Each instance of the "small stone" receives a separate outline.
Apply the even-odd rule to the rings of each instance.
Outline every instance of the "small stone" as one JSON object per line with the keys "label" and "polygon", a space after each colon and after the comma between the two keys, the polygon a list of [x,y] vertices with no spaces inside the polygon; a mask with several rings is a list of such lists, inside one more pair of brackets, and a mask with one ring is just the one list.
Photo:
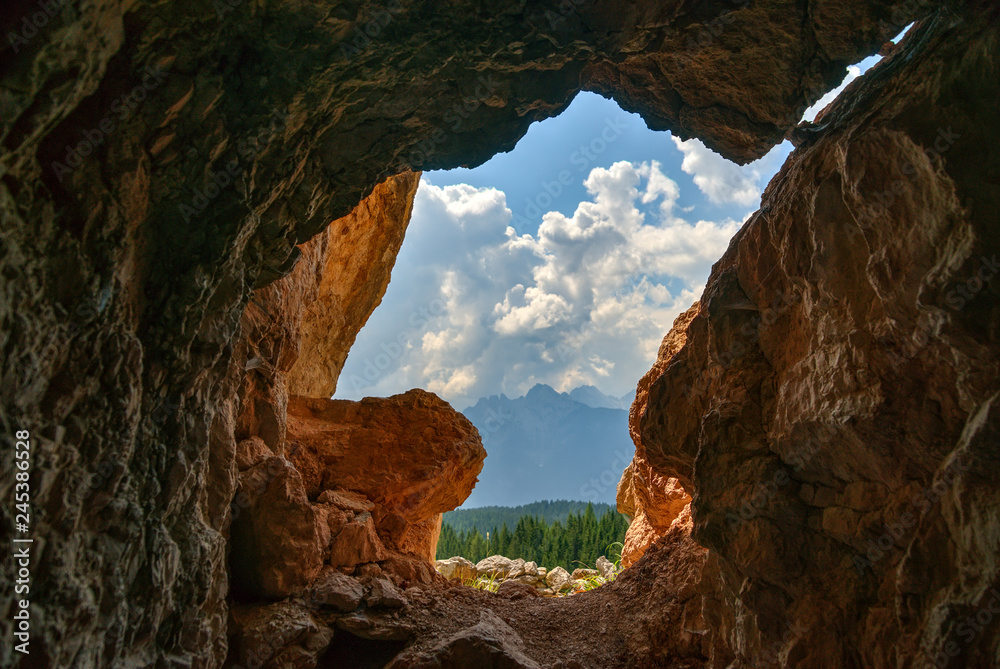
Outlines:
{"label": "small stone", "polygon": [[370,514],[364,513],[345,525],[333,540],[330,551],[330,564],[336,567],[352,567],[361,563],[376,562],[387,559],[388,554],[378,536]]}
{"label": "small stone", "polygon": [[354,573],[358,578],[377,578],[382,576],[382,570],[379,564],[373,563],[365,563],[357,566]]}
{"label": "small stone", "polygon": [[596,562],[596,566],[602,577],[609,580],[614,578],[616,570],[614,564],[604,556],[600,556]]}
{"label": "small stone", "polygon": [[238,471],[243,472],[273,456],[271,451],[259,436],[253,436],[238,443],[236,450],[236,463]]}
{"label": "small stone", "polygon": [[858,521],[861,515],[853,510],[841,507],[828,507],[823,510],[822,519],[822,526],[823,530],[834,538],[848,543],[854,536]]}
{"label": "small stone", "polygon": [[600,572],[596,569],[578,568],[572,572],[571,577],[574,580],[587,579],[600,576]]}
{"label": "small stone", "polygon": [[339,629],[346,631],[358,637],[373,640],[405,641],[411,639],[415,634],[414,628],[408,623],[395,621],[381,616],[373,618],[358,611],[350,615],[337,618],[335,625]]}
{"label": "small stone", "polygon": [[375,507],[374,503],[369,500],[363,495],[354,492],[343,490],[324,490],[318,497],[317,502],[321,504],[331,504],[345,511],[351,511],[358,514],[372,511]]}

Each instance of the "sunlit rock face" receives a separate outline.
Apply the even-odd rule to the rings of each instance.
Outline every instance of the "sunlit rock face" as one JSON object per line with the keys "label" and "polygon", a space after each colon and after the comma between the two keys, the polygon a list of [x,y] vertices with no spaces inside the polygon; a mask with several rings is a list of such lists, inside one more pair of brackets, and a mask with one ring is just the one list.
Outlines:
{"label": "sunlit rock face", "polygon": [[298,356],[288,372],[288,389],[291,394],[309,397],[327,398],[333,395],[348,352],[359,330],[382,298],[411,213],[419,177],[417,173],[405,172],[380,184],[349,214],[337,220],[310,242],[310,246],[326,248],[324,265],[320,266],[309,264],[305,270],[321,278],[305,308],[292,312],[302,320]]}
{"label": "sunlit rock face", "polygon": [[[678,518],[692,500],[684,487],[686,483],[690,489],[690,479],[683,462],[674,475],[682,477],[684,482],[661,473],[649,465],[641,429],[648,403],[650,385],[661,376],[674,357],[686,343],[688,327],[700,310],[697,303],[679,316],[661,343],[654,367],[638,382],[635,399],[629,414],[629,431],[636,448],[636,453],[624,472],[618,484],[616,496],[617,508],[631,519],[621,554],[622,565],[628,567],[641,557],[652,543],[679,522],[690,522],[688,511],[684,518]],[[678,415],[671,415],[670,420],[677,421]],[[660,471],[664,469],[661,462]]]}
{"label": "sunlit rock face", "polygon": [[[236,465],[286,456],[288,384],[298,342],[289,333],[311,300],[266,290],[302,262],[317,270],[329,266],[300,246],[350,213],[387,178],[422,169],[476,164],[514,144],[531,122],[558,114],[582,88],[612,95],[655,127],[699,138],[740,162],[759,156],[795,125],[803,109],[831,87],[845,65],[873,52],[910,20],[937,10],[933,2],[645,2],[442,4],[420,2],[139,2],[16,4],[4,16],[0,81],[0,273],[0,418],[6,435],[31,431],[33,527],[32,660],[50,666],[219,666],[228,654],[229,531],[243,474]],[[995,21],[972,4],[949,46],[920,44],[928,55],[902,62],[879,83],[882,94],[859,98],[851,120],[870,137],[837,173],[860,179],[863,161],[903,155],[896,140],[933,144],[937,124],[977,122],[929,170],[962,188],[955,215],[988,216],[996,158],[988,150],[990,109],[970,106],[993,93],[991,42],[971,29]],[[952,365],[965,390],[925,393],[940,419],[891,413],[876,425],[921,430],[932,446],[894,443],[909,480],[925,482],[950,447],[957,408],[971,410],[991,381],[991,358],[960,357]],[[962,341],[908,357],[899,377],[947,384],[943,356],[991,346],[990,289],[969,290],[959,314],[926,325]],[[869,280],[880,291],[864,305],[887,304],[885,323],[910,323],[943,277],[959,276],[948,262],[907,294],[889,288],[910,261],[885,255]],[[368,243],[376,276],[352,293],[365,298],[357,311],[346,309],[335,340],[348,346],[379,295],[405,222],[340,247],[349,256]],[[947,603],[935,579],[953,578],[934,571],[905,588],[923,588],[896,623],[917,635],[924,613]],[[696,534],[715,551],[721,545],[697,511],[716,494],[698,482],[705,469],[670,468],[663,474],[694,482]],[[802,202],[818,186],[802,176],[799,216],[843,222],[827,189]],[[793,243],[824,250],[809,258],[817,273],[838,259],[826,237],[800,234],[759,249],[764,258]],[[706,296],[706,325],[725,318],[713,310],[729,284],[716,277]],[[778,425],[796,426],[810,394],[792,395]],[[941,213],[942,203],[904,198],[886,206]],[[961,544],[951,565],[970,565],[986,545]],[[805,133],[847,148],[854,140],[842,129]],[[947,77],[973,76],[972,62],[982,65],[976,88],[947,87]],[[880,145],[862,116],[889,119]],[[264,493],[300,509],[300,497],[288,488]],[[310,639],[330,638],[302,617],[290,615]],[[937,61],[945,80],[906,73]],[[961,522],[989,506],[969,493]],[[674,449],[648,447],[649,464],[656,468]],[[282,305],[274,333],[261,304]],[[295,528],[294,545],[312,542],[305,522]],[[336,382],[331,377],[298,392],[316,395]],[[888,224],[871,215],[865,243]],[[859,361],[842,351],[840,369],[861,369]],[[325,285],[317,274],[299,285],[307,292]],[[953,546],[931,532],[923,540],[938,549]],[[0,495],[12,500],[14,478],[4,477]],[[919,242],[889,227],[893,244]],[[13,471],[13,449],[3,449],[4,471]],[[827,304],[807,303],[817,324]],[[11,610],[12,591],[3,590],[0,609]],[[276,593],[290,582],[270,571]],[[3,618],[0,632],[11,639],[11,618]],[[846,516],[833,514],[829,526],[842,527]],[[386,186],[398,195],[416,184]],[[324,361],[334,371],[342,351]],[[885,105],[896,100],[913,102],[905,109]],[[326,311],[315,322],[338,322]]]}
{"label": "sunlit rock face", "polygon": [[996,494],[1000,349],[999,268],[997,157],[998,34],[995,11],[987,17],[944,13],[917,29],[896,54],[856,83],[801,136],[802,143],[766,190],[760,211],[749,220],[713,271],[699,307],[678,319],[651,374],[642,381],[633,412],[634,438],[655,473],[679,479],[692,496],[693,538],[709,550],[702,587],[714,667],[737,658],[797,667],[995,666],[999,651],[996,624],[982,622],[995,607],[1000,497]]}
{"label": "sunlit rock face", "polygon": [[417,389],[387,398],[366,398],[360,402],[292,397],[289,403],[287,450],[293,465],[302,475],[307,496],[321,499],[326,491],[348,491],[359,494],[374,504],[371,513],[378,534],[389,549],[417,556],[432,565],[443,512],[459,507],[471,493],[486,456],[479,434],[470,421],[432,393]]}

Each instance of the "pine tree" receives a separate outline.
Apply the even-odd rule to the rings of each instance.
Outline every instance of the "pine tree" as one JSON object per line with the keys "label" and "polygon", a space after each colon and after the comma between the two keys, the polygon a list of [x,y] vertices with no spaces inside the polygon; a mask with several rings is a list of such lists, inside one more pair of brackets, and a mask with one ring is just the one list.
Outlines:
{"label": "pine tree", "polygon": [[[628,523],[624,516],[610,509],[598,518],[594,506],[589,504],[579,513],[567,513],[564,523],[558,520],[547,522],[542,515],[524,515],[519,517],[512,533],[504,519],[496,525],[490,524],[489,544],[484,533],[474,525],[467,531],[457,529],[444,522],[438,545],[437,557],[441,560],[458,554],[476,563],[488,555],[499,554],[512,559],[521,558],[549,568],[561,566],[570,571],[581,565],[593,567],[598,557],[607,554],[611,545],[617,542],[623,542]],[[547,501],[530,505],[544,513],[569,507],[569,502],[551,502]],[[502,519],[505,515],[499,510],[481,517]],[[608,555],[613,561],[616,555]]]}

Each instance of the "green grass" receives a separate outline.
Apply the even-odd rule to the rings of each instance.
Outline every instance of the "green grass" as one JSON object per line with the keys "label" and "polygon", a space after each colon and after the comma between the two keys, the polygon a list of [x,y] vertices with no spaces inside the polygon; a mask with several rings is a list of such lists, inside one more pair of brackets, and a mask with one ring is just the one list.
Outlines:
{"label": "green grass", "polygon": [[467,579],[463,581],[463,585],[485,591],[496,593],[501,583],[507,579],[498,580],[495,575],[489,576],[481,575],[471,579]]}

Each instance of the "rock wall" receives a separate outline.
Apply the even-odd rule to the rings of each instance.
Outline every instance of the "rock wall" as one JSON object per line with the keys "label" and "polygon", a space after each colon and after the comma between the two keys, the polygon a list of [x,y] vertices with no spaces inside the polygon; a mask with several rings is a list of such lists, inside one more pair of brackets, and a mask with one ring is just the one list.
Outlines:
{"label": "rock wall", "polygon": [[[218,666],[227,654],[227,529],[240,478],[236,462],[264,449],[282,459],[284,389],[275,371],[294,351],[253,330],[270,326],[251,304],[251,295],[289,273],[301,257],[297,247],[349,213],[386,178],[409,171],[476,164],[514,144],[532,122],[559,113],[582,88],[612,95],[627,109],[639,111],[653,127],[699,138],[741,162],[760,155],[795,125],[802,110],[833,85],[846,64],[871,53],[909,21],[938,10],[940,2],[828,0],[810,3],[660,2],[467,3],[391,2],[219,2],[116,0],[98,3],[14,3],[3,16],[0,71],[0,416],[5,444],[20,430],[31,432],[32,662],[42,666]],[[942,61],[942,77],[967,58],[988,64],[989,43],[969,27],[995,20],[976,4],[956,5],[968,23]],[[996,161],[965,149],[948,151],[949,176],[961,183],[986,184]],[[965,332],[981,333],[987,291],[977,291],[958,318]],[[926,478],[945,447],[935,445],[901,460]],[[947,101],[970,95],[957,88],[939,95],[958,120],[992,113]],[[914,418],[929,437],[951,434],[952,423]],[[989,189],[967,187],[978,207],[991,203]],[[361,324],[345,308],[344,343]],[[961,358],[958,373],[977,378],[977,363]],[[0,498],[12,499],[14,478],[0,479]],[[652,468],[673,455],[647,447]],[[900,113],[917,125],[928,113],[921,107]],[[11,507],[3,506],[3,534],[14,528]],[[4,471],[13,471],[13,447],[0,454]],[[0,610],[12,612],[13,592],[3,589]],[[909,99],[920,91],[891,88],[886,95]],[[936,349],[907,363],[934,365]],[[990,345],[979,335],[954,351]],[[944,205],[906,200],[915,212]],[[11,639],[11,615],[4,615],[0,633]],[[369,286],[362,293],[373,307],[379,290]],[[975,393],[961,396],[961,408],[980,401]],[[967,42],[981,45],[967,57],[958,52]],[[397,243],[389,232],[374,245]],[[14,662],[5,644],[0,663]],[[936,141],[916,131],[912,141]],[[693,473],[670,470],[682,482]],[[900,376],[922,379],[919,368]],[[287,488],[289,504],[302,501]]]}
{"label": "rock wall", "polygon": [[795,134],[801,144],[764,193],[761,209],[745,224],[713,271],[699,305],[677,320],[652,371],[642,380],[632,415],[638,467],[644,460],[657,475],[676,478],[692,496],[693,539],[709,550],[700,587],[713,668],[733,662],[791,667],[992,667],[1000,656],[996,556],[1000,550],[996,493],[1000,346],[998,193],[997,143],[1000,46],[996,9],[980,14],[943,13],[915,28],[895,54],[852,85],[821,117]]}
{"label": "rock wall", "polygon": [[287,373],[289,392],[296,395],[327,398],[333,395],[348,352],[360,328],[381,301],[411,213],[419,176],[411,172],[405,172],[382,183],[349,214],[337,220],[309,243],[337,250],[326,254],[326,262],[320,267],[308,268],[321,277],[314,293],[304,309],[288,311],[302,320],[298,356]]}
{"label": "rock wall", "polygon": [[[688,327],[700,310],[698,302],[678,317],[661,343],[655,365],[637,384],[636,397],[630,410],[629,431],[637,451],[620,479],[616,493],[617,509],[631,519],[622,550],[621,563],[625,568],[634,564],[657,538],[664,535],[678,522],[689,521],[691,499],[681,482],[674,478],[659,474],[648,462],[641,431],[641,425],[647,406],[650,385],[659,377],[686,342]],[[685,510],[684,518],[679,518]]]}
{"label": "rock wall", "polygon": [[[407,226],[420,174],[405,172],[382,183],[348,215],[333,222],[327,230],[294,249],[298,260],[293,270],[284,278],[254,291],[242,315],[234,359],[241,371],[240,405],[235,432],[237,442],[257,436],[276,454],[284,454],[288,397],[301,391],[327,398],[332,393],[351,344],[385,292],[394,260]],[[361,271],[359,264],[367,262],[370,271]]]}
{"label": "rock wall", "polygon": [[318,578],[325,565],[349,575],[388,575],[396,581],[429,581],[442,513],[459,506],[472,491],[486,455],[477,432],[470,422],[437,397],[420,389],[388,398],[370,398],[357,402],[291,397],[288,406],[288,433],[282,449],[288,457],[278,456],[257,436],[237,445],[239,484],[233,508],[230,554],[233,596],[240,600],[274,600],[300,594]]}

